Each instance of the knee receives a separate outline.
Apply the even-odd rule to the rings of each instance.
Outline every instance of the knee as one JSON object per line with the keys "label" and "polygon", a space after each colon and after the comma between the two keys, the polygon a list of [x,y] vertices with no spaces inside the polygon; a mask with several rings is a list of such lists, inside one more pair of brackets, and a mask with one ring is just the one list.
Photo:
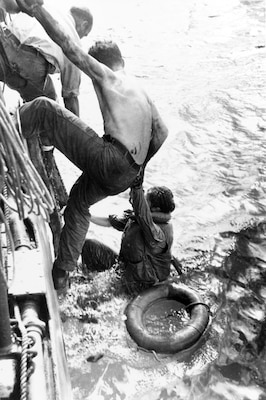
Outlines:
{"label": "knee", "polygon": [[74,199],[70,196],[66,207],[64,213],[65,224],[69,225],[73,227],[80,227],[80,229],[84,229],[87,230],[89,226],[90,222],[90,212],[88,206],[86,207],[80,207],[79,201],[76,199]]}
{"label": "knee", "polygon": [[19,111],[20,116],[23,122],[25,116],[26,116],[25,120],[29,120],[29,116],[30,117],[34,115],[36,118],[36,112],[38,112],[41,108],[43,105],[45,108],[46,104],[46,100],[48,100],[44,97],[39,97],[37,98],[32,100],[24,103],[20,108]]}
{"label": "knee", "polygon": [[27,102],[21,106],[20,110],[20,114],[22,114],[22,115],[29,110],[32,114],[34,109],[34,114],[42,109],[47,109],[53,105],[54,101],[44,96],[41,96]]}
{"label": "knee", "polygon": [[54,101],[43,96],[41,96],[24,104],[20,107],[19,112],[21,123],[23,135],[26,137],[30,137],[33,132],[37,128],[43,127],[47,120],[46,115],[47,111],[52,109],[54,107],[53,103],[58,104],[54,102]]}
{"label": "knee", "polygon": [[54,103],[54,100],[51,99],[44,96],[41,96],[35,99],[28,103],[31,104],[35,107],[33,108],[39,109],[43,108],[47,109],[52,107]]}

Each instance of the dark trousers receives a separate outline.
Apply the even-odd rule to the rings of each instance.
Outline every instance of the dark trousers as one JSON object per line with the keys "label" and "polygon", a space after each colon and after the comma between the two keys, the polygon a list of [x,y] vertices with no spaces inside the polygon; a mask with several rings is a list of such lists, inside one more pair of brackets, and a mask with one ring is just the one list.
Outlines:
{"label": "dark trousers", "polygon": [[9,87],[19,92],[20,95],[24,101],[29,101],[40,96],[45,96],[55,100],[56,98],[56,92],[52,80],[48,74],[53,72],[54,68],[45,58],[40,52],[33,47],[22,44],[8,29],[4,29],[0,27],[0,81],[4,82]]}
{"label": "dark trousers", "polygon": [[64,215],[65,222],[60,239],[58,255],[55,265],[60,269],[71,270],[75,268],[77,260],[81,252],[89,226],[90,218],[89,207],[99,201],[111,195],[115,195],[127,190],[136,177],[140,169],[124,146],[115,144],[98,135],[79,118],[55,102],[43,97],[41,97],[22,106],[20,110],[21,124],[24,137],[36,139],[37,134],[44,145],[53,145],[81,170],[82,174],[71,189]]}

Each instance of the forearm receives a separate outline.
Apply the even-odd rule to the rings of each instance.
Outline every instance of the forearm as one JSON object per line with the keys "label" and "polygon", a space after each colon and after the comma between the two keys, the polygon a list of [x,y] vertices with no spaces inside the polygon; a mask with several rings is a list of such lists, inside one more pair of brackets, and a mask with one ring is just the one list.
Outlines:
{"label": "forearm", "polygon": [[65,108],[66,108],[77,116],[79,116],[79,102],[78,97],[74,96],[72,97],[64,98],[64,102]]}
{"label": "forearm", "polygon": [[52,40],[60,47],[67,58],[82,71],[92,79],[100,82],[107,76],[113,76],[114,72],[109,68],[95,59],[83,50],[80,45],[76,43],[65,31],[62,25],[42,6],[43,0],[16,0],[20,7],[20,9],[30,15],[35,17],[43,27]]}
{"label": "forearm", "polygon": [[146,230],[150,228],[153,224],[152,216],[151,213],[150,208],[145,198],[143,188],[142,186],[138,187],[132,187],[131,190],[130,194],[131,202],[133,207],[134,213],[137,219],[139,224],[142,228]]}
{"label": "forearm", "polygon": [[138,223],[142,230],[146,242],[150,244],[150,246],[158,245],[159,242],[164,246],[165,238],[163,233],[159,227],[153,221],[152,214],[148,203],[144,195],[143,188],[141,187],[133,187],[130,194],[134,213],[137,219]]}
{"label": "forearm", "polygon": [[2,8],[8,13],[17,13],[21,11],[17,5],[15,0],[0,0],[0,8]]}
{"label": "forearm", "polygon": [[44,7],[40,5],[36,5],[34,8],[33,15],[39,22],[53,41],[62,48],[62,50],[68,59],[72,62],[79,68],[82,70],[84,69],[84,63],[82,55],[84,52],[72,39],[65,31],[59,22],[53,18],[53,17]]}
{"label": "forearm", "polygon": [[111,227],[111,225],[108,217],[102,217],[91,215],[90,220],[93,223],[100,226],[107,227]]}

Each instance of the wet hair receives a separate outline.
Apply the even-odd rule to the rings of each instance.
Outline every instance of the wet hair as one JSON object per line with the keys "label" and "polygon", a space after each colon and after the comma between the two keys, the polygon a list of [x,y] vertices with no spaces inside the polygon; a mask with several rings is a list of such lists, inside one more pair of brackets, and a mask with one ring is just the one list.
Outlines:
{"label": "wet hair", "polygon": [[87,21],[90,26],[92,26],[93,22],[93,17],[91,12],[88,7],[82,6],[72,6],[70,9],[70,13],[75,17],[84,21]]}
{"label": "wet hair", "polygon": [[124,65],[124,61],[119,48],[116,43],[112,42],[114,41],[102,40],[104,41],[96,41],[94,45],[90,48],[88,53],[97,60],[112,69],[114,67],[117,65]]}
{"label": "wet hair", "polygon": [[151,209],[152,208],[159,208],[161,212],[166,213],[168,213],[174,211],[175,207],[174,197],[172,191],[168,188],[164,186],[155,186],[149,189],[148,190],[146,196],[147,200],[149,200]]}

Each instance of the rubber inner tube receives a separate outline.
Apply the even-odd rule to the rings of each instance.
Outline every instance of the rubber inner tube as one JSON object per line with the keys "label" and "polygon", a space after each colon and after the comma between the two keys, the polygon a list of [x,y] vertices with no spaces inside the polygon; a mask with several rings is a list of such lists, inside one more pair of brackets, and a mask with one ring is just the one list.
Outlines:
{"label": "rubber inner tube", "polygon": [[[204,303],[199,295],[189,287],[171,282],[156,285],[148,289],[141,293],[127,305],[125,311],[126,317],[126,326],[129,333],[132,338],[139,346],[149,350],[153,350],[160,353],[169,353],[173,354],[189,348],[198,341],[206,329],[209,322],[209,307]],[[168,300],[174,300],[182,304],[183,308],[189,313],[189,321],[183,325],[180,330],[171,333],[166,336],[157,332],[156,335],[148,329],[144,316],[152,306],[156,306],[156,302],[163,299]]]}

